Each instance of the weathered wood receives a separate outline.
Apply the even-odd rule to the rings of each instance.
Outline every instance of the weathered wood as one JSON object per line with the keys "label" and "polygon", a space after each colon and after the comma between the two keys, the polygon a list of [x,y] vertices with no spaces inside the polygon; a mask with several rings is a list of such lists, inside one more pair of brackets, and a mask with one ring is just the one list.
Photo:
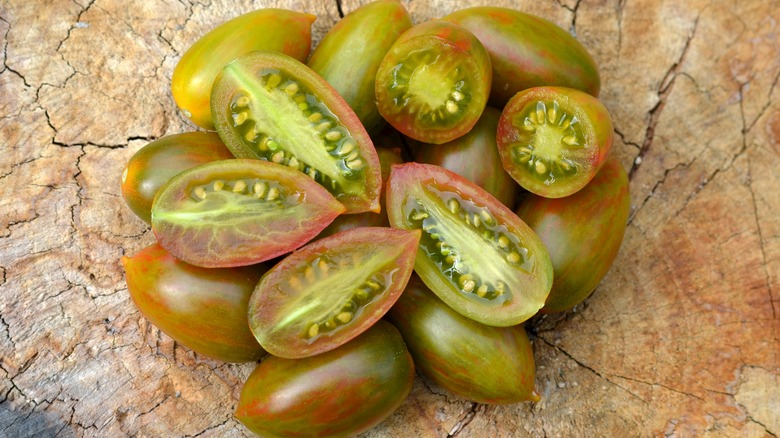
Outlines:
{"label": "weathered wood", "polygon": [[[631,174],[632,210],[626,238],[614,267],[592,297],[570,313],[533,319],[527,326],[533,334],[542,402],[499,407],[476,405],[446,393],[424,377],[417,380],[412,395],[397,413],[366,436],[648,436],[777,436],[780,432],[780,124],[780,1],[567,0],[547,1],[411,1],[405,2],[417,22],[476,4],[504,5],[539,14],[573,32],[591,50],[602,71],[602,99],[613,115],[618,140],[614,151]],[[0,426],[0,436],[250,436],[232,416],[243,379],[251,372],[252,365],[227,365],[195,355],[152,327],[134,308],[127,293],[119,258],[154,241],[149,229],[123,205],[118,181],[125,161],[145,143],[164,135],[193,129],[178,112],[169,94],[171,72],[181,54],[199,35],[228,18],[265,5],[315,12],[317,39],[344,13],[366,1],[227,1],[197,2],[162,0],[135,4],[114,0],[28,2],[0,1],[0,31],[3,47],[0,74]]]}

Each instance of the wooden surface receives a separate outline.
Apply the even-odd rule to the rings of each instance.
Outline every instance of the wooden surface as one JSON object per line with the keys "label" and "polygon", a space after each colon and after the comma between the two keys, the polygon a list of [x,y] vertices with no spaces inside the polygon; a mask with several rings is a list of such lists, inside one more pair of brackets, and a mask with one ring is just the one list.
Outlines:
{"label": "wooden surface", "polygon": [[[594,295],[573,312],[531,321],[542,402],[499,407],[476,405],[448,394],[419,377],[410,397],[395,415],[366,435],[387,437],[602,436],[777,436],[780,432],[780,91],[780,1],[575,0],[481,1],[406,1],[417,22],[476,4],[505,5],[544,16],[574,33],[593,54],[602,71],[602,99],[613,115],[617,138],[614,152],[631,173],[632,211],[626,237],[615,265]],[[1,0],[0,9],[2,44],[0,83],[0,436],[245,436],[250,434],[232,417],[240,387],[253,365],[226,365],[192,354],[147,323],[130,302],[119,260],[154,241],[150,229],[125,207],[118,188],[124,162],[145,143],[167,134],[192,130],[175,108],[169,91],[171,72],[181,54],[198,36],[226,19],[258,7],[278,6],[317,13],[316,39],[358,1],[226,1],[149,0],[131,5],[119,0]]]}

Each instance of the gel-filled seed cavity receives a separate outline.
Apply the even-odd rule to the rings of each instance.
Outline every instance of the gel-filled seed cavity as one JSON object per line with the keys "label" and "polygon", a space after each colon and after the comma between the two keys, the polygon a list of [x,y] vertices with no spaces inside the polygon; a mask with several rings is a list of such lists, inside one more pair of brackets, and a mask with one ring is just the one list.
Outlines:
{"label": "gel-filled seed cavity", "polygon": [[[488,301],[497,305],[512,299],[513,293],[511,286],[504,281],[503,268],[518,269],[528,273],[532,272],[534,260],[518,236],[511,232],[506,225],[499,223],[487,207],[469,199],[465,199],[455,192],[441,190],[429,185],[423,185],[425,197],[408,199],[404,206],[404,213],[411,228],[423,230],[420,245],[426,255],[439,269],[441,274],[465,296],[474,299]],[[484,243],[488,243],[488,252]]]}
{"label": "gel-filled seed cavity", "polygon": [[453,60],[447,50],[422,49],[410,52],[403,60],[391,69],[391,81],[387,87],[397,112],[404,112],[415,115],[420,124],[433,126],[454,123],[463,118],[472,99],[469,89],[466,69]]}
{"label": "gel-filled seed cavity", "polygon": [[589,157],[581,124],[577,117],[565,111],[557,101],[546,102],[540,100],[529,104],[512,118],[512,125],[518,129],[519,139],[510,145],[513,163],[530,177],[549,185],[559,180],[575,176],[580,171],[581,161]]}
{"label": "gel-filled seed cavity", "polygon": [[337,197],[341,194],[360,195],[365,190],[366,176],[364,171],[366,160],[360,153],[357,142],[339,119],[316,94],[294,78],[282,71],[273,69],[264,69],[258,72],[252,72],[241,64],[232,64],[227,67],[238,88],[230,101],[228,119],[233,121],[230,128],[241,141],[241,146],[254,157],[288,166],[304,173],[319,183]]}

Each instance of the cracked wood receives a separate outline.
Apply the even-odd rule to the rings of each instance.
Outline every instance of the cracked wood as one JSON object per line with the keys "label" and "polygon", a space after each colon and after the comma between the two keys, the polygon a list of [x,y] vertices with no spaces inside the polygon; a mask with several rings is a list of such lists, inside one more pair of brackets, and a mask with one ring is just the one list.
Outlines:
{"label": "cracked wood", "polygon": [[[533,318],[526,326],[533,338],[541,403],[484,407],[453,396],[422,376],[398,412],[365,436],[461,437],[630,435],[773,436],[780,434],[780,179],[780,56],[780,1],[740,2],[721,0],[617,0],[483,1],[403,0],[417,22],[441,16],[456,8],[485,4],[514,7],[546,18],[575,34],[592,53],[602,72],[602,100],[613,115],[616,137],[614,152],[631,175],[632,209],[626,237],[615,265],[595,293],[572,312]],[[1,2],[2,58],[0,78],[0,182],[0,436],[250,436],[233,417],[240,388],[253,366],[224,364],[195,355],[150,325],[131,304],[118,258],[134,253],[154,241],[150,229],[123,205],[118,182],[125,162],[143,145],[164,135],[193,130],[170,98],[170,76],[179,57],[198,36],[235,15],[263,6],[285,7],[317,14],[314,30],[316,41],[342,16],[365,2],[356,0],[211,2],[158,1],[131,8],[119,0],[55,1],[47,2]]]}

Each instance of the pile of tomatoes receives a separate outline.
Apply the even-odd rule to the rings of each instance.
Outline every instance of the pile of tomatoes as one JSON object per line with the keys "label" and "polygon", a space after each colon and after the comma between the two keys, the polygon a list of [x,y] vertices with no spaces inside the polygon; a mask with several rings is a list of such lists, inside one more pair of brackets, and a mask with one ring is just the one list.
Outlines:
{"label": "pile of tomatoes", "polygon": [[600,81],[595,63],[584,47],[566,32],[542,18],[505,8],[475,7],[415,25],[399,0],[379,0],[361,7],[337,22],[310,55],[312,14],[268,8],[242,15],[208,32],[183,55],[172,76],[172,94],[183,114],[203,130],[162,137],[139,150],[129,161],[122,178],[122,192],[130,209],[150,225],[158,242],[123,260],[130,296],[146,318],[178,342],[205,356],[229,362],[259,362],[243,388],[235,416],[252,431],[263,436],[353,435],[377,425],[398,408],[410,392],[416,369],[456,395],[481,403],[536,401],[533,352],[522,323],[537,313],[567,311],[590,295],[612,264],[622,240],[629,209],[628,178],[618,162],[609,156],[613,130],[608,112],[598,100]]}

